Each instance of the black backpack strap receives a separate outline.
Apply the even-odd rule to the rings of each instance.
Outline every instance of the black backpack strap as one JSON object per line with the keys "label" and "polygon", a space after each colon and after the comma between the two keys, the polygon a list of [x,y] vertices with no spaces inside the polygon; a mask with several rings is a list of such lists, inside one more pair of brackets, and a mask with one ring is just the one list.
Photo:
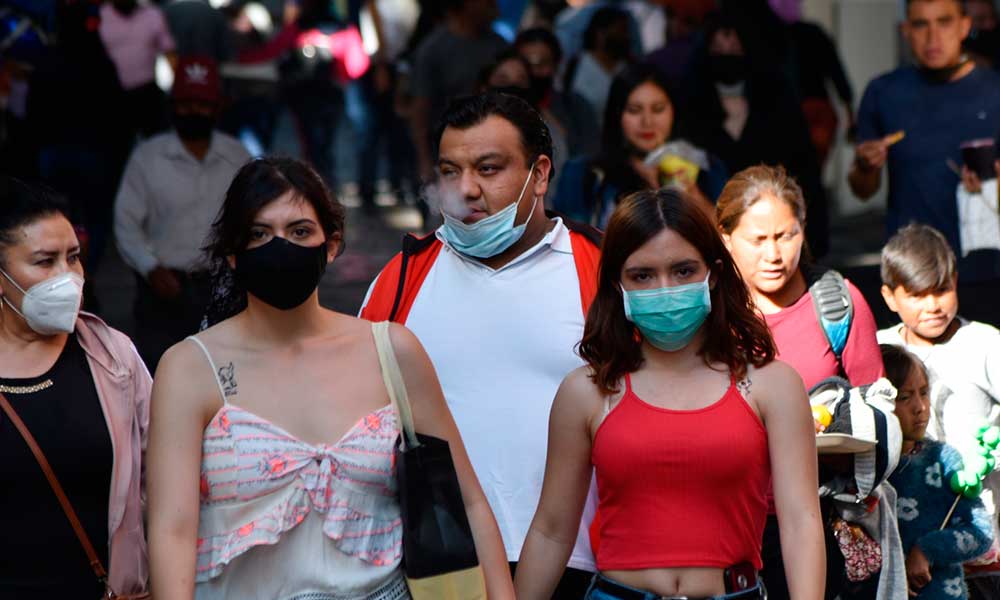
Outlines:
{"label": "black backpack strap", "polygon": [[407,270],[411,257],[427,249],[432,246],[436,239],[433,233],[420,238],[412,234],[405,234],[402,241],[401,261],[399,277],[395,296],[388,320],[394,322],[405,288]]}
{"label": "black backpack strap", "polygon": [[815,273],[810,283],[809,288],[817,318],[831,348],[841,366],[843,373],[842,355],[847,342],[853,316],[853,303],[847,283],[841,274],[831,269],[820,273]]}

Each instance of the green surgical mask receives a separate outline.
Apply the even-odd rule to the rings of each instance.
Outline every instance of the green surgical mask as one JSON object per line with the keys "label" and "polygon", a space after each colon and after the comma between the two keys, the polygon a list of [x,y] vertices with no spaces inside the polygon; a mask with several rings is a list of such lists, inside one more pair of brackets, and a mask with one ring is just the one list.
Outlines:
{"label": "green surgical mask", "polygon": [[711,311],[711,304],[709,282],[710,272],[702,282],[648,290],[639,290],[627,291],[622,288],[625,314],[627,319],[635,324],[645,339],[658,349],[666,351],[677,351],[686,347],[704,322]]}

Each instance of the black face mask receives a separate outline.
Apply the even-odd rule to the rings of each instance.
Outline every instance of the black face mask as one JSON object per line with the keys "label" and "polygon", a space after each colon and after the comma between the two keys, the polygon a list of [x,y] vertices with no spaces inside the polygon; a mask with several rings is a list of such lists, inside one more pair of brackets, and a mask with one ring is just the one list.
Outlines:
{"label": "black face mask", "polygon": [[215,119],[211,116],[196,114],[183,114],[174,113],[172,116],[173,123],[179,137],[185,140],[194,141],[198,141],[205,140],[210,138],[215,124]]}
{"label": "black face mask", "polygon": [[112,4],[116,11],[126,16],[130,15],[138,8],[138,4],[137,0],[113,0]]}
{"label": "black face mask", "polygon": [[936,85],[941,84],[945,84],[951,81],[954,75],[967,64],[968,58],[963,54],[957,64],[946,67],[936,68],[920,67],[919,71],[925,80]]}
{"label": "black face mask", "polygon": [[237,254],[234,275],[236,282],[250,294],[269,305],[280,310],[290,310],[303,304],[316,289],[327,265],[328,249],[327,244],[312,247],[300,246],[278,236],[263,245]]}
{"label": "black face mask", "polygon": [[542,101],[553,87],[554,77],[531,77],[531,86],[533,95],[540,101]]}
{"label": "black face mask", "polygon": [[735,84],[746,79],[747,67],[745,57],[740,55],[729,55],[709,55],[708,60],[708,69],[713,81],[724,84],[729,85]]}

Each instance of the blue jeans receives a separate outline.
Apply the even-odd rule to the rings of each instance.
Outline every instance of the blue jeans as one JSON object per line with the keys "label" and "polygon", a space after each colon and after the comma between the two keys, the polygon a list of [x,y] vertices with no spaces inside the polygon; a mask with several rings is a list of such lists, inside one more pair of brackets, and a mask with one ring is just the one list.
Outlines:
{"label": "blue jeans", "polygon": [[[659,600],[661,596],[652,592],[648,592],[627,586],[619,582],[605,577],[600,574],[596,574],[583,600],[622,600],[620,597],[603,590],[595,589],[599,580],[610,582],[616,585],[638,594],[643,594],[642,600]],[[725,594],[713,597],[716,600],[721,600],[740,594],[744,594],[749,590],[745,590],[731,594]]]}

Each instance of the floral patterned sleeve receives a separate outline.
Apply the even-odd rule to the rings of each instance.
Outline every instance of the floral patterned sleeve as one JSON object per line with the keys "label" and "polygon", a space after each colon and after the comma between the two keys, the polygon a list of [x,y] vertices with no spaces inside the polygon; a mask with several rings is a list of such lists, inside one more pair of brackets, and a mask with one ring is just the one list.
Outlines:
{"label": "floral patterned sleeve", "polygon": [[[975,558],[987,551],[992,543],[992,529],[990,525],[990,517],[979,497],[971,499],[961,498],[946,527],[940,530],[936,527],[919,538],[916,542],[932,565],[961,563]],[[941,465],[943,489],[947,489],[952,474],[962,468],[962,461],[958,451],[947,445],[941,448],[939,464]]]}

